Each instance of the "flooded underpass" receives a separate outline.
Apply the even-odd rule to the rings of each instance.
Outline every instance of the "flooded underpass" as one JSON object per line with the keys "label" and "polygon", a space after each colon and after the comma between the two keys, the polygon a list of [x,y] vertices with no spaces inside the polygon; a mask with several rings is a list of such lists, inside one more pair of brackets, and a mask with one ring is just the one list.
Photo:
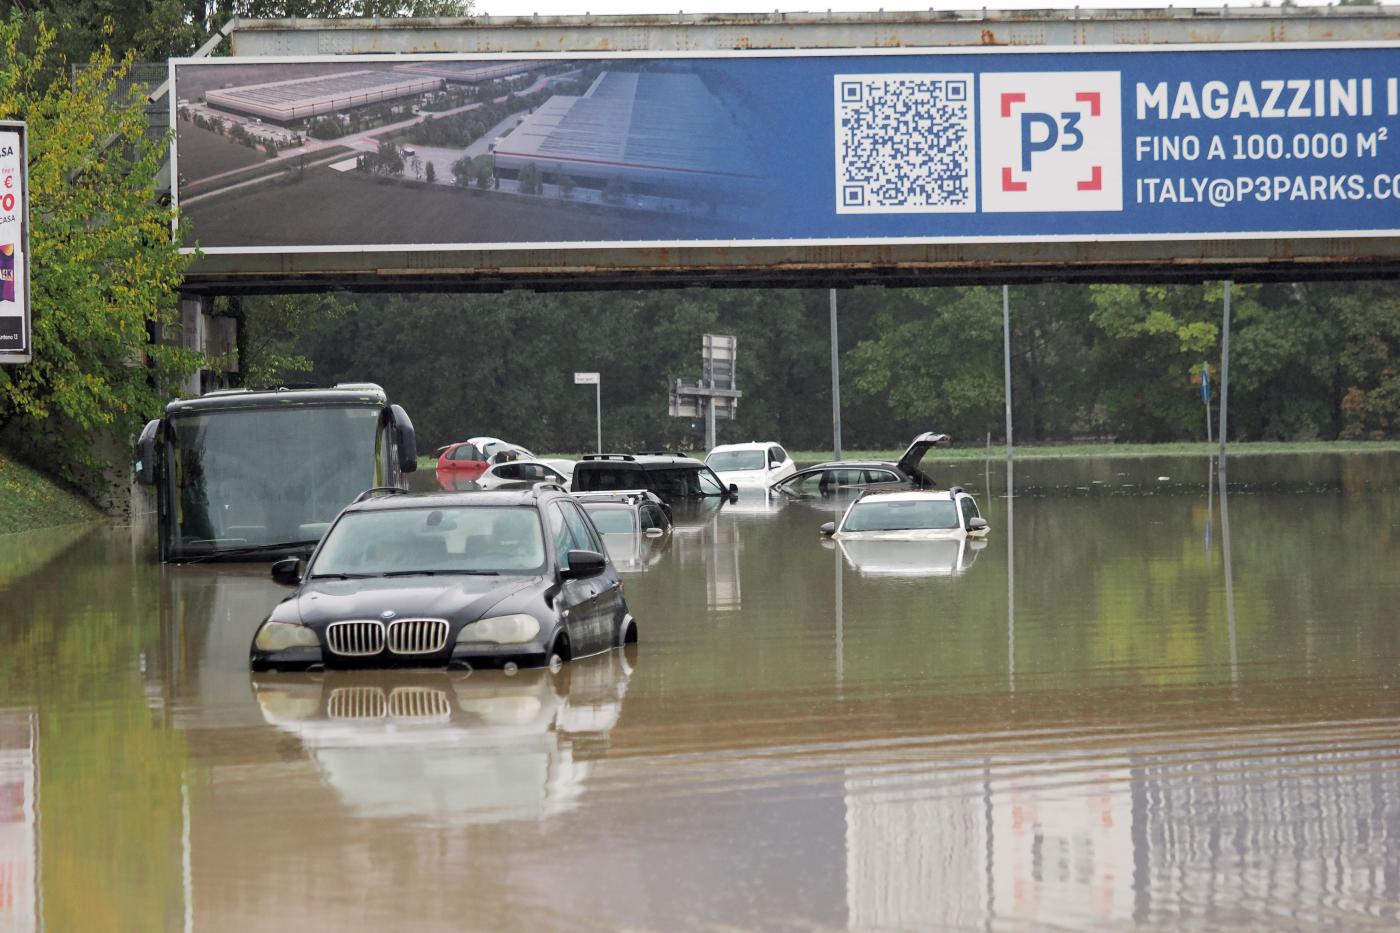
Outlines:
{"label": "flooded underpass", "polygon": [[1235,458],[1223,489],[1204,458],[1062,461],[933,463],[931,473],[974,493],[992,530],[985,542],[865,546],[823,540],[818,531],[847,501],[755,498],[677,509],[675,533],[619,560],[641,644],[549,670],[250,675],[247,649],[256,626],[284,593],[261,564],[158,566],[150,543],[128,529],[62,530],[0,541],[8,649],[0,658],[0,928],[22,930],[537,929],[991,929],[1133,925],[1163,928],[1390,927],[1400,923],[1400,455]]}

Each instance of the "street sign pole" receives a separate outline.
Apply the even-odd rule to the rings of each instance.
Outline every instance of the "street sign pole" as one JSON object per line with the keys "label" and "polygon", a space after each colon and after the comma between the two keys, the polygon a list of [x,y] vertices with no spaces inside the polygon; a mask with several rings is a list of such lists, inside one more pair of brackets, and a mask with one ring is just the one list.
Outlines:
{"label": "street sign pole", "polygon": [[574,381],[575,385],[586,385],[590,384],[595,386],[595,405],[597,440],[597,453],[602,454],[601,429],[601,383],[600,374],[596,372],[574,372]]}
{"label": "street sign pole", "polygon": [[834,288],[830,290],[830,333],[831,355],[832,403],[833,442],[834,458],[840,461],[842,454],[840,385],[837,309],[837,294]]}

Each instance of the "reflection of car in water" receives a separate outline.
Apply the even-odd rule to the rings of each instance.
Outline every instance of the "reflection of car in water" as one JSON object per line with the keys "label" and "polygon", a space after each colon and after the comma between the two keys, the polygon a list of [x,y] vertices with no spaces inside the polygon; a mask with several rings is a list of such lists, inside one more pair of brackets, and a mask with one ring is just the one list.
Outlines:
{"label": "reflection of car in water", "polygon": [[320,768],[326,783],[344,804],[363,817],[416,818],[443,824],[492,823],[513,820],[538,820],[576,807],[596,756],[617,723],[636,657],[634,645],[552,672],[547,669],[522,670],[512,676],[499,672],[331,672],[324,674],[253,675],[252,686],[266,722],[296,737]]}
{"label": "reflection of car in water", "polygon": [[947,446],[951,439],[946,435],[929,432],[916,437],[898,461],[868,460],[844,460],[821,463],[801,470],[773,484],[772,489],[785,494],[800,497],[831,495],[841,489],[881,486],[893,489],[903,485],[921,488],[934,485],[933,479],[920,469],[920,464],[927,451],[934,446]]}
{"label": "reflection of car in water", "polygon": [[842,538],[836,543],[848,565],[862,575],[914,577],[929,576],[954,576],[965,572],[975,560],[978,553],[988,545],[985,540],[964,537],[939,539],[905,540]]}
{"label": "reflection of car in water", "polygon": [[274,608],[253,639],[250,662],[254,669],[302,670],[323,667],[440,667],[552,663],[587,656],[636,639],[637,629],[600,536],[573,498],[554,487],[542,484],[525,490],[363,497],[342,511],[303,570],[294,557],[273,565],[273,577],[298,589]]}

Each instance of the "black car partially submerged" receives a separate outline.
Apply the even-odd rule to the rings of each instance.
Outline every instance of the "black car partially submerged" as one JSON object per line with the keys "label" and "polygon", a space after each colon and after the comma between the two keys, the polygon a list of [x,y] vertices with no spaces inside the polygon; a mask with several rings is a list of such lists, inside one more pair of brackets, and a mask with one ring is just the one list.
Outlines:
{"label": "black car partially submerged", "polygon": [[877,487],[892,489],[903,487],[925,488],[935,485],[932,477],[922,471],[920,464],[927,451],[934,446],[946,446],[952,441],[948,435],[929,432],[916,436],[898,461],[874,460],[843,460],[820,463],[801,470],[772,485],[771,489],[792,496],[803,497],[833,494],[842,489]]}
{"label": "black car partially submerged", "polygon": [[385,667],[452,667],[499,666],[509,662],[530,666],[591,655],[637,639],[637,626],[626,605],[618,576],[589,517],[560,487],[544,483],[532,488],[420,495],[386,494],[363,496],[339,515],[305,565],[293,557],[273,565],[273,577],[297,589],[276,607],[256,632],[251,651],[253,670]]}

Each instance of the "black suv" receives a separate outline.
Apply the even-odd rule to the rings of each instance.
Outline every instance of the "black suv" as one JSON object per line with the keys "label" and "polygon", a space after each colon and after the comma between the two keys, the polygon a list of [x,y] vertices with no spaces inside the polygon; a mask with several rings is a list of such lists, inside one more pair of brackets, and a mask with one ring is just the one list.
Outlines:
{"label": "black suv", "polygon": [[364,667],[460,667],[540,664],[590,655],[636,640],[638,631],[599,533],[579,504],[555,484],[540,484],[527,490],[486,490],[444,494],[406,495],[397,490],[370,490],[341,512],[306,563],[292,557],[272,565],[273,578],[298,588],[275,608],[256,633],[250,653],[253,670]]}
{"label": "black suv", "polygon": [[588,455],[575,465],[570,489],[575,492],[627,490],[649,490],[665,501],[712,496],[725,497],[737,494],[737,487],[725,485],[711,468],[701,461],[676,453],[610,454]]}

